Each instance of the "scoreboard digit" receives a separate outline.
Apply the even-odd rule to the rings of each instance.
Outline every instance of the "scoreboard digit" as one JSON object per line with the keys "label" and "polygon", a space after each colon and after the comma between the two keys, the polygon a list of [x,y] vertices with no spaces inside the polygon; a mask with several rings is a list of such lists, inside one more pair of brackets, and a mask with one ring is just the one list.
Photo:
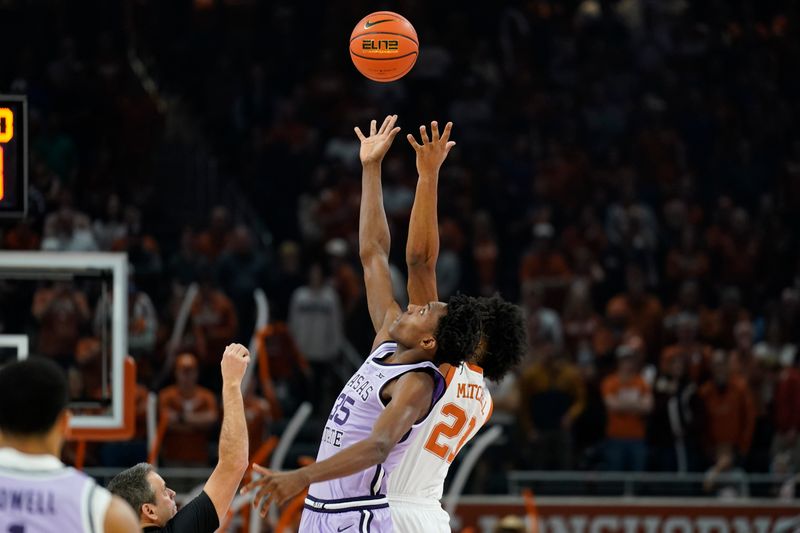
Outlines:
{"label": "scoreboard digit", "polygon": [[15,95],[0,95],[0,217],[23,217],[27,210],[28,153],[27,122],[27,102],[25,96]]}

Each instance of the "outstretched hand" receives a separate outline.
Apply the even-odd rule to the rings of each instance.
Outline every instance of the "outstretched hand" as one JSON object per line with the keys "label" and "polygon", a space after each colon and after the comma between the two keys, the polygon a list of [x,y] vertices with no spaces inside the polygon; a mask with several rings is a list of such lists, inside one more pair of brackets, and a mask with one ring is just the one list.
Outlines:
{"label": "outstretched hand", "polygon": [[241,495],[256,490],[253,504],[259,511],[262,518],[266,516],[270,504],[274,502],[278,505],[283,505],[293,497],[309,486],[309,481],[302,470],[297,470],[285,472],[274,472],[254,463],[253,470],[263,476],[245,485],[240,491]]}
{"label": "outstretched hand", "polygon": [[450,151],[456,143],[449,140],[453,123],[448,121],[440,137],[437,121],[432,121],[431,126],[432,139],[429,139],[425,125],[420,126],[420,132],[422,144],[418,144],[412,133],[407,135],[407,139],[416,152],[416,163],[418,172],[420,177],[431,178],[437,177],[440,168]]}
{"label": "outstretched hand", "polygon": [[354,128],[356,134],[361,142],[360,157],[362,164],[379,163],[381,162],[391,145],[400,128],[395,126],[397,119],[397,115],[390,115],[385,118],[379,130],[376,127],[376,121],[372,119],[370,127],[370,134],[368,137],[363,134],[358,126]]}

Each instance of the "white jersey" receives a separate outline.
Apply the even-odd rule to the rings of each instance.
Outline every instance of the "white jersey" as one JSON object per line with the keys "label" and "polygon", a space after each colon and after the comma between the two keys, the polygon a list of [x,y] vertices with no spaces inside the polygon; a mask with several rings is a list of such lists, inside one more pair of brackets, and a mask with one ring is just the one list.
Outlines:
{"label": "white jersey", "polygon": [[11,448],[0,448],[0,531],[26,533],[52,532],[67,533],[103,533],[105,515],[112,499],[111,493],[97,485],[94,480],[81,472],[66,466],[56,457],[48,455],[32,455],[23,453]]}
{"label": "white jersey", "polygon": [[465,363],[457,367],[452,367],[446,376],[447,389],[404,456],[402,460],[389,477],[388,494],[391,507],[394,515],[394,501],[405,502],[424,500],[437,505],[443,494],[443,489],[450,465],[462,448],[490,418],[493,405],[481,368],[475,365]]}

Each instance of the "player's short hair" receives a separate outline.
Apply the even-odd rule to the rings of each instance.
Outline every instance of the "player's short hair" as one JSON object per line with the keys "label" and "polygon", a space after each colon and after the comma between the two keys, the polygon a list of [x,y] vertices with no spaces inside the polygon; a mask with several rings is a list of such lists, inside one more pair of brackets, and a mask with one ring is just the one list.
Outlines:
{"label": "player's short hair", "polygon": [[0,368],[0,432],[17,436],[43,436],[51,430],[68,403],[68,389],[66,377],[62,369],[53,361],[40,357],[33,357],[22,361],[16,361]]}
{"label": "player's short hair", "polygon": [[519,364],[526,352],[527,343],[525,322],[521,308],[503,299],[498,294],[491,297],[482,297],[477,299],[482,321],[483,349],[481,353],[477,354],[477,362],[483,369],[485,378],[494,381],[499,381],[512,369]]}
{"label": "player's short hair", "polygon": [[128,502],[137,514],[138,517],[141,513],[141,509],[144,504],[155,504],[155,494],[150,484],[147,479],[148,474],[154,471],[154,467],[148,463],[140,463],[119,473],[109,482],[107,489],[113,494],[118,496]]}
{"label": "player's short hair", "polygon": [[475,299],[461,294],[451,296],[447,306],[447,313],[441,317],[434,333],[437,345],[436,354],[433,362],[438,365],[445,364],[457,365],[473,354],[481,337],[481,319]]}

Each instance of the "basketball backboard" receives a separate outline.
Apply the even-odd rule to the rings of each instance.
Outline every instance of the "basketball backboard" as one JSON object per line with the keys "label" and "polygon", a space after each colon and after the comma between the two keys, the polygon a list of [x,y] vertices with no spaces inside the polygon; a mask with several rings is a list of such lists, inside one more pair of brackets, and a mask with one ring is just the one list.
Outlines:
{"label": "basketball backboard", "polygon": [[[134,415],[126,412],[135,394],[135,365],[129,357],[126,364],[128,321],[128,271],[127,254],[121,253],[0,252],[0,282],[6,295],[11,294],[15,308],[5,307],[6,330],[0,338],[0,350],[16,351],[18,358],[36,355],[53,357],[70,375],[72,417],[70,424],[70,438],[94,440],[124,439],[133,429],[128,427]],[[80,329],[81,339],[62,346],[73,346],[69,353],[54,352],[49,337],[55,337],[53,329],[66,330],[65,322],[69,325],[69,313],[74,307],[82,319]],[[91,365],[83,364],[78,359],[80,341],[93,347]],[[81,392],[90,389],[74,385],[88,372],[93,372],[86,381],[92,381],[91,396]],[[27,321],[15,320],[17,316],[34,317]],[[14,326],[23,331],[8,330]],[[49,315],[56,317],[47,322]],[[10,312],[17,315],[9,319]]]}

